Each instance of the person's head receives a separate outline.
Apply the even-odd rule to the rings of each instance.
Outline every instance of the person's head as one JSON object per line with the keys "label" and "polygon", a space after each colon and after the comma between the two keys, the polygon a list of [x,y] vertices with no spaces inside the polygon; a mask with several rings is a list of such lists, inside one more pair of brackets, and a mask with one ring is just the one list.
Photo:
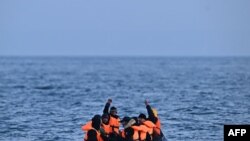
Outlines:
{"label": "person's head", "polygon": [[138,117],[138,120],[140,124],[144,122],[146,119],[146,115],[141,113]]}
{"label": "person's head", "polygon": [[121,124],[123,125],[123,128],[130,120],[130,118],[126,116],[121,120]]}
{"label": "person's head", "polygon": [[125,138],[128,139],[128,140],[133,138],[134,130],[134,129],[130,127],[128,128],[127,128],[124,130],[125,134]]}
{"label": "person's head", "polygon": [[105,113],[102,115],[102,121],[104,124],[108,124],[109,120],[109,115]]}
{"label": "person's head", "polygon": [[117,108],[115,107],[111,107],[110,110],[110,114],[113,116],[117,115]]}
{"label": "person's head", "polygon": [[134,125],[138,126],[139,124],[138,117],[131,117],[135,120],[135,124]]}
{"label": "person's head", "polygon": [[92,130],[89,130],[87,134],[88,138],[86,141],[98,141],[97,138],[97,134],[95,130],[91,129]]}
{"label": "person's head", "polygon": [[99,115],[95,115],[92,119],[92,127],[96,129],[97,130],[99,130],[101,125],[101,116]]}

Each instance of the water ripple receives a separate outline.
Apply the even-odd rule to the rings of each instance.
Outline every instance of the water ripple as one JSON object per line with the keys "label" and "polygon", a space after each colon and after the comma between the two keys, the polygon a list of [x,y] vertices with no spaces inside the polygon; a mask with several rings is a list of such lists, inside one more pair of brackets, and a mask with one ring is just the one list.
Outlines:
{"label": "water ripple", "polygon": [[148,98],[153,108],[157,108],[162,123],[163,131],[169,140],[185,141],[204,140],[209,140],[218,141],[222,140],[223,128],[224,124],[250,123],[250,97],[249,93],[250,89],[250,58],[156,58],[69,58],[5,58],[0,58],[0,102],[0,140],[9,141],[9,140],[30,141],[44,140],[48,141],[63,140],[83,140],[83,133],[80,126],[91,119],[94,114],[102,114],[103,107],[108,97],[113,99],[112,105],[116,106],[121,117],[126,115],[131,116],[138,116],[139,113],[146,113],[144,100]]}

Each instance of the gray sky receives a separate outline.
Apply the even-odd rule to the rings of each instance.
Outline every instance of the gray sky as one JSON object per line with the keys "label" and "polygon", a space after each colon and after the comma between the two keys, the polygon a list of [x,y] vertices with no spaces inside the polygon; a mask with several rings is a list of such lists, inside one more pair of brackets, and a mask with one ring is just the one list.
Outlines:
{"label": "gray sky", "polygon": [[250,0],[148,0],[0,0],[0,55],[65,55],[69,56],[74,55],[113,55],[117,56],[121,55],[142,56],[147,55],[158,56],[227,56],[250,55]]}

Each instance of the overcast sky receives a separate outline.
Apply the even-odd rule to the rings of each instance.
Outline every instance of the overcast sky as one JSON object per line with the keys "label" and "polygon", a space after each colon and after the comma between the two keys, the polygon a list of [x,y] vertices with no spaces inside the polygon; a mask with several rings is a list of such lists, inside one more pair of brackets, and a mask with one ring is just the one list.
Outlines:
{"label": "overcast sky", "polygon": [[142,56],[146,55],[155,56],[234,56],[245,55],[250,56],[250,0],[0,0],[0,55],[50,55],[63,55],[70,56],[79,55],[124,56]]}

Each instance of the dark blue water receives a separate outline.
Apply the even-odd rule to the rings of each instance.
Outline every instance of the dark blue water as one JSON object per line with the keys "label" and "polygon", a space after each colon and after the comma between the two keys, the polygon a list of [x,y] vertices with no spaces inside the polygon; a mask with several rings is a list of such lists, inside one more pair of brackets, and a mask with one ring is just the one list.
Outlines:
{"label": "dark blue water", "polygon": [[137,116],[140,112],[147,113],[143,101],[148,98],[153,107],[157,108],[162,122],[163,131],[169,141],[219,141],[223,140],[223,124],[243,124],[250,123],[250,58],[152,58],[106,58],[80,57],[76,58],[64,57],[46,57],[42,58],[28,57],[0,57],[0,140],[7,141],[26,141],[49,140],[53,141],[57,140],[68,141],[72,140],[81,141],[83,136],[80,126],[86,122],[95,114],[101,114],[104,104],[108,98],[113,98],[113,105],[117,107],[120,116]]}

